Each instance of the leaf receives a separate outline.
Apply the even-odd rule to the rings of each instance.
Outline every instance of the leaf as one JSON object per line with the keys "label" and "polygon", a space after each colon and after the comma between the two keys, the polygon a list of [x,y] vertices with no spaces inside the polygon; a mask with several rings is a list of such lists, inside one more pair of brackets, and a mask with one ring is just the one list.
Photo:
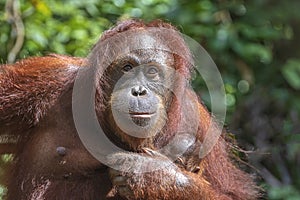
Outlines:
{"label": "leaf", "polygon": [[283,67],[282,69],[282,73],[287,82],[289,83],[292,88],[299,90],[300,88],[300,59],[289,59]]}
{"label": "leaf", "polygon": [[34,6],[37,10],[38,12],[43,14],[44,15],[48,17],[51,17],[52,15],[52,13],[50,9],[46,3],[40,0],[32,0],[33,7]]}
{"label": "leaf", "polygon": [[257,43],[252,43],[241,41],[233,41],[233,46],[232,44],[233,49],[237,54],[246,59],[255,60],[256,60],[258,57],[260,61],[264,63],[269,63],[271,62],[273,58],[271,57],[273,56],[271,50],[267,47]]}

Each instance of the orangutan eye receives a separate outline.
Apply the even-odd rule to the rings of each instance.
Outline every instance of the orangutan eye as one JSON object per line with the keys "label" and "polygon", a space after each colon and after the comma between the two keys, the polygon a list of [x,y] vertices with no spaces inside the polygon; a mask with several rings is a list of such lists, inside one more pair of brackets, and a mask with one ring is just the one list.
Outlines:
{"label": "orangutan eye", "polygon": [[127,64],[123,66],[122,69],[123,72],[128,72],[133,69],[133,66],[131,64]]}
{"label": "orangutan eye", "polygon": [[152,67],[148,69],[147,74],[152,76],[158,74],[158,69],[154,67]]}

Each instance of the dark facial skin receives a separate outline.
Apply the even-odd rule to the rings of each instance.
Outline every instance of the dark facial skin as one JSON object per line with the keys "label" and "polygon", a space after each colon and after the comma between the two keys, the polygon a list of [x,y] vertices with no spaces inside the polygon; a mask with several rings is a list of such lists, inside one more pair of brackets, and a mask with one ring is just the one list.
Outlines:
{"label": "dark facial skin", "polygon": [[[130,143],[134,137],[142,140],[147,138],[151,139],[162,130],[166,123],[167,119],[168,106],[172,100],[172,92],[176,73],[173,66],[174,62],[173,55],[166,51],[148,49],[144,50],[138,50],[117,58],[108,69],[106,73],[110,75],[108,81],[107,85],[112,86],[109,90],[111,94],[108,98],[108,107],[111,111],[111,115],[108,119],[113,119],[116,125],[111,125],[111,127],[119,127],[114,132],[118,134],[125,143]],[[160,153],[147,148],[149,144],[147,142],[136,149],[144,153],[136,154],[128,152],[111,154],[107,159],[109,164],[121,170],[120,171],[110,168],[110,174],[112,183],[118,188],[118,194],[123,197],[129,199],[134,199],[133,188],[129,185],[136,185],[140,184],[136,180],[142,182],[147,180],[155,174],[144,174],[140,172],[145,172],[152,168],[159,170],[154,173],[161,174],[157,177],[163,176],[167,178],[162,181],[157,179],[161,187],[169,187],[170,184],[176,187],[188,187],[190,181],[167,157]],[[169,147],[174,149],[174,145],[179,145],[178,141],[174,141],[176,143]],[[135,166],[141,167],[135,170]],[[182,143],[185,147],[189,145]],[[132,137],[129,140],[127,136]],[[191,143],[195,142],[192,139]]]}
{"label": "dark facial skin", "polygon": [[118,127],[127,134],[139,138],[144,138],[151,137],[161,130],[165,124],[167,117],[167,113],[166,102],[169,102],[172,79],[171,79],[174,72],[173,68],[169,67],[172,63],[173,60],[171,55],[164,51],[146,50],[137,50],[123,57],[122,56],[115,61],[111,77],[114,81],[113,85],[114,85],[113,91],[110,97],[110,102],[113,117]]}

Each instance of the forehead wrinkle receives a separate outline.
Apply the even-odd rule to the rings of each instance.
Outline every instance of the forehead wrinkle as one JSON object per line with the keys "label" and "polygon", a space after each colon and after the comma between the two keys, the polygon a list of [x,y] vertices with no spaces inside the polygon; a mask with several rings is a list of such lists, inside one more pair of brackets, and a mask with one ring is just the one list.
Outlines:
{"label": "forehead wrinkle", "polygon": [[139,58],[139,64],[154,63],[158,63],[162,65],[172,65],[174,61],[174,59],[171,53],[167,52],[168,51],[153,49],[143,49],[135,51],[130,54],[137,58]]}

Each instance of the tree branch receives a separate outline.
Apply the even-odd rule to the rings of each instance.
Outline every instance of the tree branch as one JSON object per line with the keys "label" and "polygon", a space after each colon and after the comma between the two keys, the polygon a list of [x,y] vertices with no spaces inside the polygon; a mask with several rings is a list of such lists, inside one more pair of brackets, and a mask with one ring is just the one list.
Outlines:
{"label": "tree branch", "polygon": [[8,54],[8,59],[7,57],[8,63],[13,63],[15,60],[17,55],[20,51],[23,45],[24,41],[25,34],[24,25],[22,20],[19,2],[18,0],[7,0],[6,4],[6,8],[5,8],[7,16],[7,21],[12,24],[12,29],[11,33],[12,37],[16,37],[15,43],[13,47]]}

